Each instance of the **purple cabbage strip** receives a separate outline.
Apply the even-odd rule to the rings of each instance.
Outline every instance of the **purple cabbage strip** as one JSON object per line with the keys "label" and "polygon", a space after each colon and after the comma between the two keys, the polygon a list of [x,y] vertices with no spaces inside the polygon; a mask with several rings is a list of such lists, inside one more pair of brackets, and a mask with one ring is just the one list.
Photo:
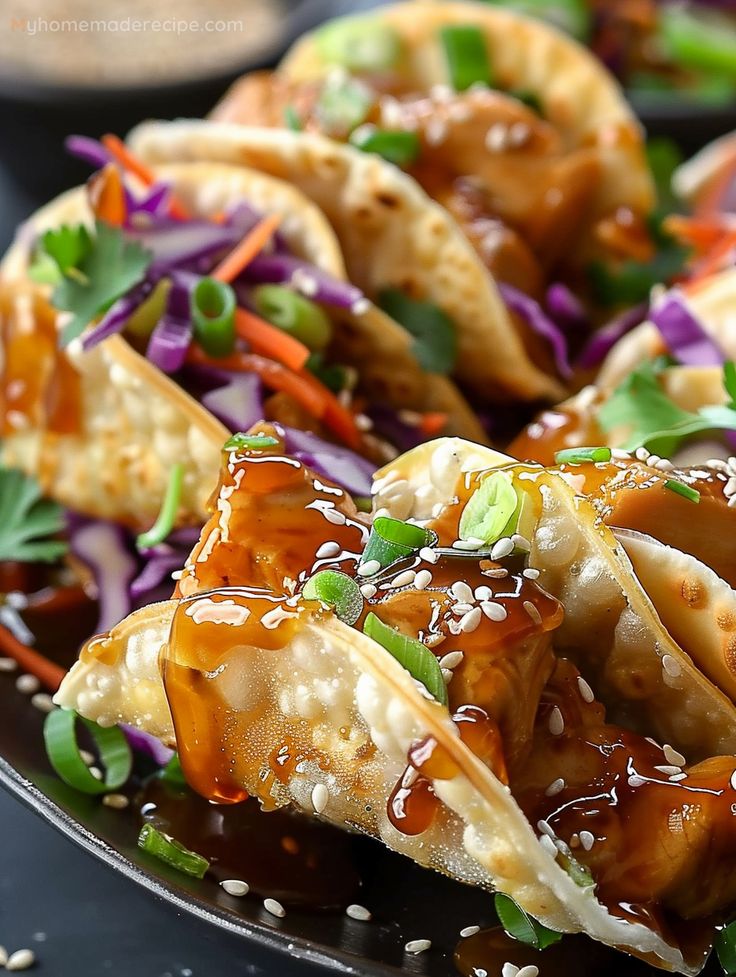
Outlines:
{"label": "purple cabbage strip", "polygon": [[387,441],[401,453],[406,452],[417,446],[426,440],[420,428],[401,419],[397,411],[383,404],[373,404],[368,407],[365,412],[372,422],[374,433]]}
{"label": "purple cabbage strip", "polygon": [[284,433],[286,453],[347,490],[351,495],[366,497],[370,496],[375,465],[346,448],[325,441],[313,433],[281,425],[275,425],[279,431]]}
{"label": "purple cabbage strip", "polygon": [[576,363],[578,367],[586,369],[598,366],[620,339],[637,326],[646,320],[650,306],[645,302],[623,312],[597,331],[590,339],[582,351]]}
{"label": "purple cabbage strip", "polygon": [[137,197],[124,185],[124,193],[126,204],[126,228],[137,227],[136,220],[147,221],[149,225],[158,220],[168,219],[168,210],[171,188],[169,184],[164,182],[159,182],[150,187],[142,197]]}
{"label": "purple cabbage strip", "polygon": [[145,599],[148,595],[162,584],[167,583],[169,592],[173,591],[173,584],[171,580],[171,573],[181,568],[187,554],[182,555],[181,550],[161,543],[148,555],[144,556],[145,562],[143,568],[133,580],[130,585],[130,595],[134,603],[150,603],[150,599]]}
{"label": "purple cabbage strip", "polygon": [[172,270],[227,251],[240,241],[242,235],[238,228],[220,224],[215,224],[204,220],[174,221],[167,219],[148,227],[126,229],[126,238],[136,242],[153,254],[151,272],[158,277],[168,274]]}
{"label": "purple cabbage strip", "polygon": [[116,301],[104,315],[102,319],[88,332],[83,335],[81,341],[83,350],[87,352],[112,335],[121,332],[130,317],[149,295],[152,289],[152,283],[149,279],[135,287]]}
{"label": "purple cabbage strip", "polygon": [[223,385],[202,395],[201,402],[207,409],[233,432],[246,430],[263,418],[263,408],[261,396],[261,381],[255,374],[243,373],[229,373]]}
{"label": "purple cabbage strip", "polygon": [[146,358],[163,372],[167,374],[175,373],[183,366],[192,336],[191,305],[191,283],[176,276],[172,280],[172,285],[167,298],[166,311],[153,330],[146,351]]}
{"label": "purple cabbage strip", "polygon": [[725,355],[715,341],[710,337],[701,324],[688,308],[682,295],[677,289],[673,289],[650,311],[649,319],[656,326],[672,355],[681,363],[687,366],[715,366],[724,364]]}
{"label": "purple cabbage strip", "polygon": [[100,169],[113,160],[108,150],[97,140],[83,135],[69,135],[64,142],[65,150],[71,155],[89,164],[96,169]]}
{"label": "purple cabbage strip", "polygon": [[126,736],[131,748],[149,757],[159,766],[163,767],[171,760],[175,752],[164,745],[154,736],[127,724],[120,724],[120,728]]}
{"label": "purple cabbage strip", "polygon": [[589,317],[583,305],[570,289],[562,283],[553,283],[547,290],[545,297],[545,308],[552,320],[567,334],[574,334],[586,332],[590,329]]}
{"label": "purple cabbage strip", "polygon": [[260,253],[245,269],[242,276],[244,280],[254,284],[268,283],[273,284],[289,284],[302,294],[316,301],[342,308],[348,309],[364,301],[365,297],[362,291],[352,284],[341,281],[305,261],[283,254],[266,254]]}
{"label": "purple cabbage strip", "polygon": [[98,632],[105,632],[122,620],[132,610],[129,588],[137,572],[137,561],[130,551],[124,530],[116,524],[107,521],[86,519],[69,514],[70,549],[91,571],[97,586],[99,606]]}
{"label": "purple cabbage strip", "polygon": [[521,317],[535,333],[545,339],[550,345],[558,372],[565,379],[569,378],[573,372],[569,362],[566,338],[559,327],[552,321],[539,304],[533,299],[514,287],[505,283],[499,283],[499,291],[507,307]]}

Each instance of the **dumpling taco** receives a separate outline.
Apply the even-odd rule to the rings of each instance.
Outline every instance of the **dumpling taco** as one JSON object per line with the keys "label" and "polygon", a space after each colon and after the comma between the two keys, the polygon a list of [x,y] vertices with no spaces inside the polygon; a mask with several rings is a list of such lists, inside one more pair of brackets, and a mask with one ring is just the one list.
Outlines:
{"label": "dumpling taco", "polygon": [[710,946],[713,924],[724,919],[735,899],[733,777],[736,766],[736,707],[667,634],[620,547],[591,502],[570,487],[575,475],[528,465],[467,442],[446,439],[415,450],[378,474],[373,517],[358,512],[349,494],[288,455],[278,425],[264,425],[228,444],[211,517],[182,572],[174,599],[143,609],[88,644],[58,693],[56,702],[104,725],[129,722],[178,747],[182,767],[193,788],[213,801],[234,803],[253,793],[267,810],[286,805],[367,832],[421,863],[513,900],[532,932],[582,932],[668,970],[697,974]]}
{"label": "dumpling taco", "polygon": [[85,187],[68,192],[42,209],[21,229],[0,270],[0,322],[3,350],[2,387],[3,424],[2,461],[38,477],[44,492],[82,513],[113,519],[137,529],[148,526],[158,513],[174,464],[184,469],[177,522],[201,525],[221,446],[228,434],[266,417],[284,423],[293,449],[319,466],[318,457],[333,459],[334,475],[359,494],[368,494],[371,470],[396,451],[445,429],[483,440],[484,431],[444,371],[453,358],[455,338],[448,326],[438,355],[433,335],[414,336],[371,303],[348,279],[338,243],[322,213],[296,187],[257,171],[204,162],[147,169],[112,136],[103,144],[73,138],[69,145],[98,168]]}

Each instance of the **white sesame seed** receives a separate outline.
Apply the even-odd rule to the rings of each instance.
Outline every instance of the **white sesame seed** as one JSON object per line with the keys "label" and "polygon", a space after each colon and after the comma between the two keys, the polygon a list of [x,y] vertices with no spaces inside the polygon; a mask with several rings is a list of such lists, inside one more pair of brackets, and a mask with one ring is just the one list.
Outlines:
{"label": "white sesame seed", "polygon": [[681,771],[676,774],[670,776],[668,781],[675,783],[679,782],[687,778],[687,773]]}
{"label": "white sesame seed", "polygon": [[480,607],[475,607],[467,613],[465,615],[460,622],[460,628],[463,633],[472,633],[478,628],[481,622],[482,614]]}
{"label": "white sesame seed", "polygon": [[593,691],[588,683],[582,676],[578,676],[577,681],[581,698],[587,703],[592,703],[595,697]]}
{"label": "white sesame seed", "polygon": [[351,313],[357,316],[363,316],[370,308],[370,303],[367,298],[361,297],[351,304]]}
{"label": "white sesame seed", "polygon": [[469,603],[455,603],[451,609],[453,614],[457,616],[462,616],[464,615],[473,609],[473,604]]}
{"label": "white sesame seed", "polygon": [[416,573],[414,580],[414,587],[418,590],[423,590],[427,588],[432,581],[432,572],[426,569],[424,569]]}
{"label": "white sesame seed", "polygon": [[322,783],[316,783],[312,790],[311,797],[312,805],[316,813],[321,814],[325,809],[329,800],[329,792],[326,786]]}
{"label": "white sesame seed", "polygon": [[263,900],[263,908],[269,913],[277,917],[281,918],[285,917],[286,913],[284,907],[276,900],[272,898],[267,898]]}
{"label": "white sesame seed", "polygon": [[480,926],[476,925],[470,925],[462,928],[459,934],[461,938],[468,938],[473,936],[480,932]]}
{"label": "white sesame seed", "polygon": [[4,946],[0,946],[0,968],[6,965],[8,959],[8,955],[7,951]]}
{"label": "white sesame seed", "polygon": [[452,670],[445,668],[440,669],[443,681],[446,686],[449,685],[453,677],[453,673]]}
{"label": "white sesame seed", "polygon": [[32,950],[25,948],[16,951],[10,955],[5,966],[8,971],[20,971],[28,969],[34,965],[36,958]]}
{"label": "white sesame seed", "polygon": [[448,133],[448,126],[444,119],[438,118],[432,118],[428,123],[426,127],[426,137],[428,144],[433,146],[441,144],[445,139]]}
{"label": "white sesame seed", "polygon": [[457,579],[450,587],[450,592],[457,601],[463,603],[472,605],[473,599],[473,589],[466,583]]}
{"label": "white sesame seed", "polygon": [[678,677],[681,673],[681,667],[674,657],[666,653],[662,658],[662,666],[665,672],[672,677]]}
{"label": "white sesame seed", "polygon": [[635,454],[635,458],[640,461],[645,462],[647,461],[650,455],[649,451],[643,446],[636,449]]}
{"label": "white sesame seed", "polygon": [[657,462],[655,467],[660,471],[670,471],[675,467],[670,460],[662,458]]}
{"label": "white sesame seed", "polygon": [[332,524],[341,526],[346,524],[346,516],[339,510],[332,508],[325,508],[322,513],[326,520]]}
{"label": "white sesame seed", "polygon": [[561,792],[566,786],[563,778],[557,778],[545,789],[545,795],[551,797]]}
{"label": "white sesame seed", "polygon": [[564,732],[564,718],[558,706],[554,706],[550,714],[548,724],[550,732],[555,736],[560,735]]}
{"label": "white sesame seed", "polygon": [[736,494],[734,494],[728,501],[728,507],[735,507],[736,505]]}
{"label": "white sesame seed", "polygon": [[669,744],[665,744],[663,748],[663,753],[665,758],[669,764],[680,767],[686,763],[686,758]]}
{"label": "white sesame seed", "polygon": [[341,548],[337,542],[333,541],[328,541],[321,545],[315,554],[317,559],[324,559],[334,557],[340,553]]}
{"label": "white sesame seed", "polygon": [[646,782],[645,778],[643,778],[636,774],[633,774],[628,777],[628,783],[630,787],[635,788],[643,786]]}
{"label": "white sesame seed", "polygon": [[510,962],[504,962],[501,973],[502,977],[518,977],[519,969],[517,966]]}
{"label": "white sesame seed", "polygon": [[528,965],[523,967],[517,971],[516,977],[538,977],[539,973],[539,968],[535,965]]}
{"label": "white sesame seed", "polygon": [[589,830],[582,830],[579,834],[580,843],[585,851],[590,851],[592,848],[595,841],[594,835]]}
{"label": "white sesame seed", "polygon": [[542,835],[539,840],[540,846],[552,857],[556,859],[558,854],[558,850],[553,840],[547,835]]}
{"label": "white sesame seed", "polygon": [[404,949],[406,953],[413,954],[418,954],[426,951],[431,948],[431,941],[427,939],[419,939],[406,942]]}
{"label": "white sesame seed", "polygon": [[15,660],[11,658],[5,657],[0,657],[0,672],[4,673],[8,673],[13,672],[17,670],[18,666]]}
{"label": "white sesame seed", "polygon": [[430,547],[424,547],[419,550],[419,557],[424,561],[432,564],[436,564],[440,558],[440,554],[435,550]]}
{"label": "white sesame seed", "polygon": [[440,667],[452,670],[460,664],[464,657],[463,652],[455,650],[446,654],[439,660]]}
{"label": "white sesame seed", "polygon": [[123,810],[129,806],[129,799],[125,795],[118,793],[111,793],[103,796],[102,801],[103,805],[112,809],[119,810]]}
{"label": "white sesame seed", "polygon": [[510,144],[515,147],[519,147],[529,140],[531,131],[528,125],[523,122],[519,121],[512,124],[509,129],[508,138]]}
{"label": "white sesame seed", "polygon": [[219,882],[224,891],[228,894],[235,897],[242,897],[249,893],[249,885],[245,881],[236,879],[229,879]]}
{"label": "white sesame seed", "polygon": [[492,599],[493,593],[488,586],[483,585],[476,588],[474,592],[474,596],[477,601],[488,601]]}
{"label": "white sesame seed", "polygon": [[455,540],[452,544],[452,548],[462,551],[472,552],[479,549],[484,545],[482,541],[475,538],[464,540]]}
{"label": "white sesame seed", "polygon": [[508,613],[505,607],[501,604],[497,602],[487,601],[483,601],[480,606],[480,607],[484,615],[494,622],[501,622],[507,619]]}
{"label": "white sesame seed", "polygon": [[491,552],[491,560],[499,560],[504,558],[512,553],[514,548],[514,543],[510,538],[506,537],[497,541],[493,546]]}
{"label": "white sesame seed", "polygon": [[34,694],[31,699],[32,705],[40,711],[44,713],[50,713],[56,708],[50,695],[46,693],[39,692]]}
{"label": "white sesame seed", "polygon": [[408,569],[397,574],[391,581],[393,588],[398,588],[411,585],[414,583],[416,575],[415,571]]}
{"label": "white sesame seed", "polygon": [[359,566],[357,570],[357,575],[364,577],[370,576],[378,572],[382,568],[379,560],[369,560]]}
{"label": "white sesame seed", "polygon": [[522,606],[534,624],[538,626],[542,624],[542,618],[540,612],[532,602],[528,601],[524,601]]}
{"label": "white sesame seed", "polygon": [[535,568],[528,567],[523,570],[522,573],[523,576],[528,579],[535,580],[539,578],[540,574],[539,570]]}
{"label": "white sesame seed", "polygon": [[531,549],[531,542],[521,534],[515,533],[510,537],[516,549],[527,552]]}
{"label": "white sesame seed", "polygon": [[32,695],[40,690],[40,682],[36,677],[30,674],[21,674],[16,680],[15,685],[17,690],[24,694]]}
{"label": "white sesame seed", "polygon": [[89,769],[90,774],[96,779],[102,781],[103,777],[102,771],[96,766],[90,766]]}
{"label": "white sesame seed", "polygon": [[486,149],[490,152],[502,152],[508,147],[508,140],[509,130],[505,123],[499,122],[491,125],[486,134],[484,141]]}
{"label": "white sesame seed", "polygon": [[367,599],[372,598],[376,594],[377,590],[376,586],[367,582],[360,587],[361,594]]}
{"label": "white sesame seed", "polygon": [[373,918],[371,912],[363,906],[358,904],[350,904],[346,909],[346,915],[354,920],[365,921],[369,921]]}
{"label": "white sesame seed", "polygon": [[676,766],[672,765],[659,765],[654,767],[655,770],[659,772],[668,777],[678,774],[682,772],[680,768]]}
{"label": "white sesame seed", "polygon": [[90,752],[86,750],[82,749],[79,752],[82,759],[84,763],[88,766],[90,766],[95,763],[95,756]]}
{"label": "white sesame seed", "polygon": [[545,835],[552,839],[555,837],[554,831],[547,821],[543,820],[537,821],[537,828],[541,834]]}

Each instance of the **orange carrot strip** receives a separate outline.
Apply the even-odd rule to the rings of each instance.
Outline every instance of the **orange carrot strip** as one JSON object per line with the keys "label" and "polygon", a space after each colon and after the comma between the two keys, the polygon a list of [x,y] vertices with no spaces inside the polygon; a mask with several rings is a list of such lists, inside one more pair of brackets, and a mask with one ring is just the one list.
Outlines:
{"label": "orange carrot strip", "polygon": [[250,312],[239,307],[235,314],[235,327],[237,334],[251,345],[255,351],[278,361],[294,371],[299,371],[304,367],[310,354],[309,348],[292,336]]}
{"label": "orange carrot strip", "polygon": [[731,250],[736,249],[736,229],[722,237],[697,265],[692,275],[685,284],[686,289],[696,285],[705,278],[719,271],[724,260]]}
{"label": "orange carrot strip", "polygon": [[429,436],[437,434],[445,427],[448,419],[448,414],[441,412],[426,412],[421,415],[421,420],[419,426],[423,433]]}
{"label": "orange carrot strip", "polygon": [[[147,186],[154,185],[156,178],[152,171],[133,155],[121,140],[113,134],[106,134],[100,140],[111,155],[123,168],[137,177]],[[189,219],[190,215],[186,209],[171,195],[169,205],[171,215],[177,219],[182,220]]]}
{"label": "orange carrot strip", "polygon": [[5,627],[0,624],[0,650],[18,663],[24,671],[35,676],[50,692],[55,692],[58,688],[66,673],[65,669],[52,662],[36,651],[24,645]]}
{"label": "orange carrot strip", "polygon": [[347,446],[356,451],[360,451],[362,443],[362,437],[356,425],[354,414],[340,402],[336,396],[313,375],[303,370],[299,373],[300,378],[322,396],[326,405],[323,419],[325,423]]}
{"label": "orange carrot strip", "polygon": [[114,164],[107,164],[104,168],[93,175],[88,182],[88,193],[91,206],[96,218],[111,225],[120,226],[125,222],[127,211],[124,191],[119,169]]}
{"label": "orange carrot strip", "polygon": [[275,232],[281,221],[281,216],[277,214],[271,214],[263,218],[253,229],[249,231],[236,247],[232,250],[212,272],[210,276],[222,282],[229,283],[233,281],[263,249]]}

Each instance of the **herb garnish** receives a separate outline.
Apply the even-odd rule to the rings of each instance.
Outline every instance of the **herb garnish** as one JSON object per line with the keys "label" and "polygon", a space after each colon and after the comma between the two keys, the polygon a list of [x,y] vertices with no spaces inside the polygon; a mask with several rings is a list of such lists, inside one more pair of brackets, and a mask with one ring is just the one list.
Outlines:
{"label": "herb garnish", "polygon": [[383,623],[375,614],[369,613],[366,617],[363,628],[364,633],[386,649],[417,681],[421,683],[434,698],[444,706],[448,706],[448,693],[436,655],[419,640],[408,636]]}
{"label": "herb garnish", "polygon": [[562,934],[548,928],[530,916],[509,896],[498,891],[495,895],[495,907],[499,920],[507,934],[518,941],[541,950],[561,940]]}
{"label": "herb garnish", "polygon": [[59,532],[64,526],[63,510],[54,502],[43,499],[40,487],[34,479],[15,469],[0,469],[0,561],[37,562],[54,562],[68,550],[67,542],[48,538]]}
{"label": "herb garnish", "polygon": [[455,325],[442,309],[430,302],[423,302],[410,298],[398,289],[390,288],[381,291],[378,298],[378,303],[383,310],[409,332],[414,338],[413,352],[420,366],[426,371],[443,374],[450,373],[454,368],[457,356],[457,338]]}

